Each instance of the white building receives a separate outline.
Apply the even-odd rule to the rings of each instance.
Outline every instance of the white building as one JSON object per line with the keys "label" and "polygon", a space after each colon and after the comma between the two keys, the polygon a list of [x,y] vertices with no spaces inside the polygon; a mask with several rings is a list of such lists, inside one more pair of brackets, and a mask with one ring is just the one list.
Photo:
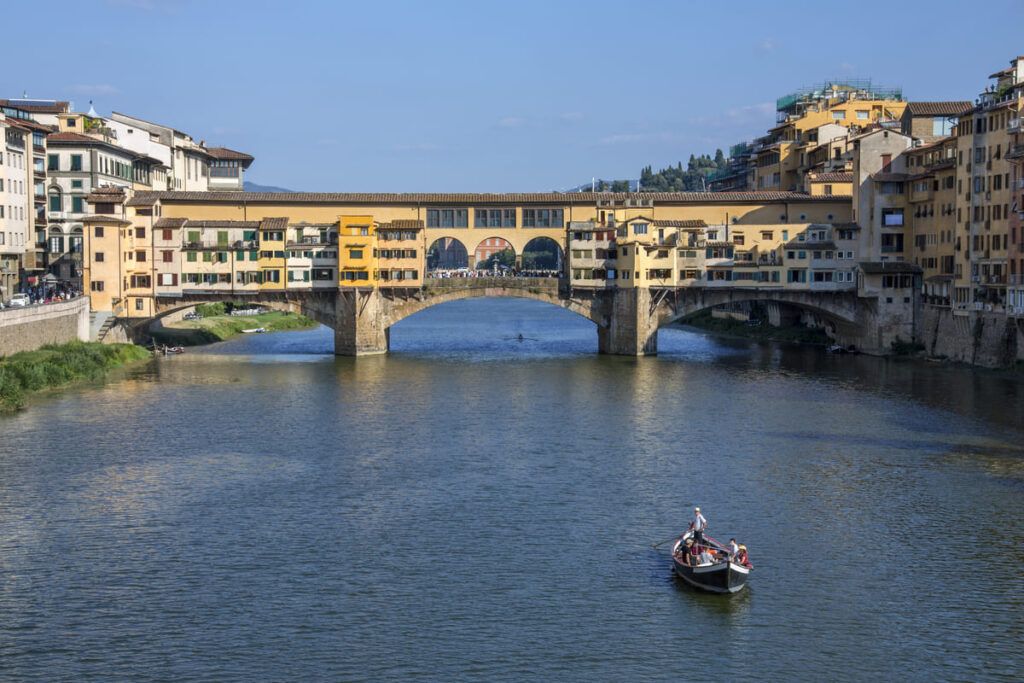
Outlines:
{"label": "white building", "polygon": [[5,115],[0,114],[0,133],[3,143],[0,147],[0,301],[9,301],[10,297],[20,289],[21,266],[26,249],[33,243],[31,227],[33,206],[32,193],[32,135],[29,129],[19,126],[15,120],[8,120]]}

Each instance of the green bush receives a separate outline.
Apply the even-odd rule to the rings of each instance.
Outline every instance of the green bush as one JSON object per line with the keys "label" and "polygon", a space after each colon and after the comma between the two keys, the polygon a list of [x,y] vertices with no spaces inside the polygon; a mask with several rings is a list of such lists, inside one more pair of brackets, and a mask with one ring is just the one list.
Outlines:
{"label": "green bush", "polygon": [[197,305],[195,309],[196,313],[203,317],[208,317],[221,316],[227,314],[227,304],[222,302],[217,303],[203,304]]}
{"label": "green bush", "polygon": [[26,393],[64,385],[77,380],[97,377],[115,367],[149,357],[149,352],[144,348],[130,344],[103,344],[77,341],[68,344],[44,346],[34,351],[18,353],[0,360],[0,412],[20,409],[24,406]]}

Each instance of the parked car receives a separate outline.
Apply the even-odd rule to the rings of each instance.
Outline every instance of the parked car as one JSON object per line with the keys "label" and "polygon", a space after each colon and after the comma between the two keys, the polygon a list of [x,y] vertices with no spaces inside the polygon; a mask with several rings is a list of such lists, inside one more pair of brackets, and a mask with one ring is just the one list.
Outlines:
{"label": "parked car", "polygon": [[26,306],[30,304],[30,299],[28,295],[23,293],[13,294],[8,306],[15,307],[22,307]]}

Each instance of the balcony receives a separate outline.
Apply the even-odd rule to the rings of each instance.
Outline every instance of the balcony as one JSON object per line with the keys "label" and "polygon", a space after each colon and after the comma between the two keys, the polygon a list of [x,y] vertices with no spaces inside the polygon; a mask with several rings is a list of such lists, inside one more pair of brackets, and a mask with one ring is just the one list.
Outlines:
{"label": "balcony", "polygon": [[1019,132],[1021,129],[1021,119],[1018,117],[1009,119],[1007,126],[1007,131],[1013,133]]}

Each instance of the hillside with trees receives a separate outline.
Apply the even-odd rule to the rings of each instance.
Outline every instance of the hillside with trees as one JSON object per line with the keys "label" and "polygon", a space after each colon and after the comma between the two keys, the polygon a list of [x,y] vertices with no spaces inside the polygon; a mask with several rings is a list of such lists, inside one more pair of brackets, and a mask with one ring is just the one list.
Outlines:
{"label": "hillside with trees", "polygon": [[[718,149],[713,157],[705,154],[699,156],[691,155],[685,169],[681,161],[674,166],[669,166],[655,172],[650,165],[640,170],[640,188],[644,191],[656,192],[705,191],[708,180],[708,176],[727,167],[728,161],[722,150]],[[598,180],[593,187],[599,192],[627,192],[636,190],[635,182],[628,180]],[[573,191],[590,191],[592,184],[584,184]]]}

